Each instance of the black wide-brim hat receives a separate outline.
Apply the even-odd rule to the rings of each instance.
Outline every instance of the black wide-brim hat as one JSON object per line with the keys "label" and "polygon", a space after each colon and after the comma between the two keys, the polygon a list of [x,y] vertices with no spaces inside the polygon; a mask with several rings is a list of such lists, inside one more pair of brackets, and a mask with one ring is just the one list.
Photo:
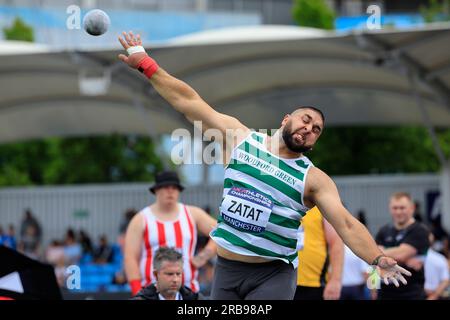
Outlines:
{"label": "black wide-brim hat", "polygon": [[155,184],[149,188],[149,191],[154,194],[156,189],[167,186],[176,186],[179,190],[180,192],[184,190],[184,188],[181,184],[180,180],[176,172],[172,171],[166,171],[156,174],[155,179]]}

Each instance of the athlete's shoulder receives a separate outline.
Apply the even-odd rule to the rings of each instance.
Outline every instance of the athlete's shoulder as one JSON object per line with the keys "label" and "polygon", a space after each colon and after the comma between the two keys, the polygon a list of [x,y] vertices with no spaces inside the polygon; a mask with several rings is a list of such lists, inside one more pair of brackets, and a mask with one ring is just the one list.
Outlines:
{"label": "athlete's shoulder", "polygon": [[265,139],[267,139],[267,134],[253,130],[249,129],[246,131],[242,131],[239,136],[237,140],[241,143],[244,141],[249,142],[255,144],[262,144]]}
{"label": "athlete's shoulder", "polygon": [[133,217],[130,221],[127,227],[127,233],[132,233],[136,234],[139,232],[143,232],[146,223],[145,220],[146,219],[144,214],[141,213],[141,211],[136,214]]}
{"label": "athlete's shoulder", "polygon": [[138,220],[142,221],[145,219],[147,219],[152,218],[153,214],[150,206],[146,206],[136,213],[133,217],[134,220]]}
{"label": "athlete's shoulder", "polygon": [[323,171],[317,167],[313,166],[312,165],[309,169],[307,178],[306,183],[310,188],[314,189],[318,189],[324,186],[326,186],[330,184],[334,184],[333,180]]}
{"label": "athlete's shoulder", "polygon": [[253,131],[246,127],[242,127],[244,128],[231,129],[226,131],[226,134],[227,146],[230,142],[234,149],[236,147],[244,141],[248,139],[252,136]]}
{"label": "athlete's shoulder", "polygon": [[310,176],[311,174],[319,177],[326,177],[324,176],[328,177],[328,176],[324,171],[319,168],[315,166],[312,166],[309,171]]}
{"label": "athlete's shoulder", "polygon": [[316,205],[319,198],[327,197],[327,199],[339,199],[339,193],[336,185],[332,179],[324,172],[320,169],[316,167],[311,167],[308,171],[308,173],[305,180],[304,195],[303,197],[305,202],[309,202],[310,203],[306,206],[310,208],[314,205]]}

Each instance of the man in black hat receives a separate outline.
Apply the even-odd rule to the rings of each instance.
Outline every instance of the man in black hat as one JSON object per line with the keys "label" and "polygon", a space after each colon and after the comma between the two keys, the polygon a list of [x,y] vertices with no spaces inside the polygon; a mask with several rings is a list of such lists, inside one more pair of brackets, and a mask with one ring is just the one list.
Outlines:
{"label": "man in black hat", "polygon": [[183,284],[195,292],[199,292],[199,285],[197,280],[198,269],[216,254],[216,245],[211,239],[204,248],[194,257],[197,238],[197,230],[207,237],[216,225],[216,221],[202,209],[197,207],[183,204],[179,202],[179,197],[184,188],[181,184],[178,175],[172,171],[165,171],[155,175],[155,184],[148,189],[156,196],[156,202],[143,209],[133,217],[127,229],[125,240],[125,270],[134,296],[142,288],[155,282],[153,263],[156,250],[162,247],[173,247],[183,255]]}

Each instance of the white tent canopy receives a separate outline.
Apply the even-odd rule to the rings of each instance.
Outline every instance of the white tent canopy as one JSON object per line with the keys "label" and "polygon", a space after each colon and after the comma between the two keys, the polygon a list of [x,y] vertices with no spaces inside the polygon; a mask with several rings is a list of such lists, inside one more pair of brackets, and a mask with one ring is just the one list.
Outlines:
{"label": "white tent canopy", "polygon": [[[246,125],[255,129],[267,129],[278,128],[282,117],[299,105],[313,105],[322,109],[327,117],[327,125],[427,125],[432,133],[432,127],[450,127],[450,24],[438,24],[424,28],[404,31],[381,31],[338,34],[294,27],[267,26],[235,28],[182,37],[167,44],[150,49],[153,57],[173,75],[186,81],[198,91],[203,98],[217,110],[237,117]],[[122,51],[117,43],[109,50],[81,52],[57,52],[41,46],[23,47],[16,44],[14,50],[0,44],[0,142],[55,136],[90,135],[116,132],[157,135],[182,127],[191,128],[183,117],[168,106],[153,90],[143,77],[125,67],[116,57]],[[444,168],[443,185],[445,197],[444,211],[450,213],[450,168],[439,147],[434,144]]]}
{"label": "white tent canopy", "polygon": [[[229,32],[221,31],[182,38],[168,45],[151,49],[152,54],[163,68],[192,85],[208,103],[218,110],[240,118],[242,122],[253,128],[277,128],[284,113],[289,113],[296,105],[314,105],[324,110],[328,125],[372,125],[422,124],[424,118],[412,91],[411,81],[412,77],[431,123],[436,126],[450,126],[449,90],[450,86],[450,26],[423,30],[382,32],[337,35],[320,31],[310,32],[294,27],[261,27],[258,32],[253,26],[250,34],[246,28],[234,28]],[[118,49],[86,52],[59,52],[15,54],[7,53],[0,58],[0,142],[52,136],[86,135],[116,132],[123,133],[152,134],[167,133],[176,128],[188,126],[183,117],[175,112],[154,92],[144,78],[125,68],[116,56],[122,50]],[[80,89],[85,83],[87,87],[83,95]],[[90,91],[97,88],[100,95]]]}

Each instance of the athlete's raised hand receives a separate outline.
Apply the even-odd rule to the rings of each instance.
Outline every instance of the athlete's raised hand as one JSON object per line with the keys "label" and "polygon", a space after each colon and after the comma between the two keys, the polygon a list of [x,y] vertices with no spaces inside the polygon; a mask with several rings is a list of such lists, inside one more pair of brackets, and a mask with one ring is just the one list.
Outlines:
{"label": "athlete's raised hand", "polygon": [[122,44],[123,48],[127,50],[128,56],[123,54],[119,54],[119,59],[126,63],[132,68],[137,69],[139,64],[144,58],[149,57],[142,46],[142,42],[141,38],[139,34],[135,36],[131,30],[129,33],[123,32],[123,35],[118,37],[119,42]]}

